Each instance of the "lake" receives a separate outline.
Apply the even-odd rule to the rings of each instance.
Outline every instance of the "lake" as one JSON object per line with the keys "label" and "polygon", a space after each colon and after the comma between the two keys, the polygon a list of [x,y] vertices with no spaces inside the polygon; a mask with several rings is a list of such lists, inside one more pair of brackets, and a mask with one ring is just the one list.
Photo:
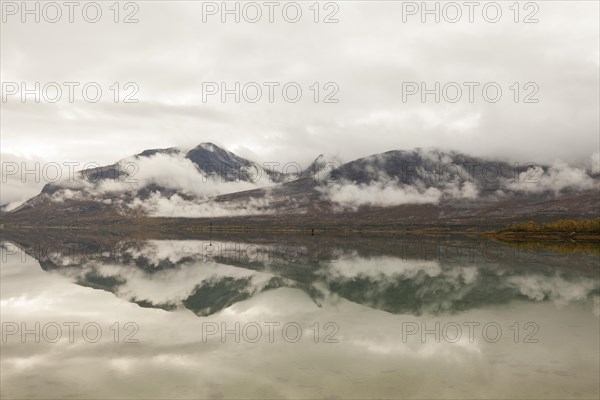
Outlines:
{"label": "lake", "polygon": [[315,236],[222,234],[205,237],[136,238],[53,233],[24,235],[2,241],[1,294],[2,343],[1,348],[2,398],[333,398],[599,398],[600,289],[598,245],[521,243],[511,244],[471,237],[431,236],[319,235]]}

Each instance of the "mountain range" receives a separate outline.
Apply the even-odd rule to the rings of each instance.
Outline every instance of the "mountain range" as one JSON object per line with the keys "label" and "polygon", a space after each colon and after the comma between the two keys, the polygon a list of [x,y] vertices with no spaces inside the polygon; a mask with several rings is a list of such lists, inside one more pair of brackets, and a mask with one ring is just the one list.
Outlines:
{"label": "mountain range", "polygon": [[9,212],[3,212],[3,224],[46,226],[111,224],[115,225],[144,224],[177,225],[190,229],[208,219],[217,225],[242,227],[314,228],[319,229],[353,227],[395,229],[406,227],[455,226],[500,226],[523,220],[545,221],[563,218],[598,218],[600,173],[592,167],[572,167],[560,162],[549,165],[500,161],[432,149],[394,150],[357,159],[346,163],[321,155],[303,169],[298,163],[259,163],[239,156],[212,143],[202,143],[187,151],[178,148],[150,149],[106,166],[80,171],[75,179],[46,184],[40,193]]}

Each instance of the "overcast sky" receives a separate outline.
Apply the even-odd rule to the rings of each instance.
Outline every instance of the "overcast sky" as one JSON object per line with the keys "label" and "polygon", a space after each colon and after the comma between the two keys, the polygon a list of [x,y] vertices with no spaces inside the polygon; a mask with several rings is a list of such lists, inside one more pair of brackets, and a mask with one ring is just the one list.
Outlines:
{"label": "overcast sky", "polygon": [[[69,23],[66,7],[59,23],[20,21],[20,15],[4,12],[1,33],[1,81],[22,83],[81,82],[70,104],[66,85],[58,103],[34,102],[31,95],[24,104],[17,93],[1,103],[1,144],[3,161],[23,159],[108,163],[149,148],[177,146],[190,147],[210,140],[252,160],[307,163],[323,152],[348,160],[388,150],[430,146],[522,162],[551,162],[557,158],[572,162],[589,157],[599,147],[599,10],[597,1],[538,1],[537,23],[514,23],[511,2],[501,2],[503,15],[497,24],[484,21],[481,7],[474,10],[475,23],[469,23],[466,6],[459,23],[420,21],[420,14],[403,18],[402,2],[338,2],[337,23],[314,23],[310,2],[302,3],[302,17],[296,24],[284,21],[281,6],[274,10],[274,23],[268,23],[268,8],[263,5],[260,23],[221,21],[219,15],[204,15],[202,2],[137,2],[136,24],[113,23],[112,2],[101,2],[103,17],[95,25],[84,20],[80,9],[74,10],[75,23]],[[235,103],[230,95],[223,104],[217,94],[202,102],[203,82],[225,82],[231,88],[235,82],[278,82],[273,103],[268,102],[268,88],[263,86],[263,98],[256,103]],[[435,103],[431,94],[423,104],[418,94],[403,101],[403,82],[425,82],[432,89],[435,82],[479,82],[471,104],[466,85],[459,101]],[[139,88],[136,104],[113,103],[110,86],[115,82],[122,84],[133,81]],[[338,103],[314,103],[310,85],[319,81],[321,99],[332,90],[323,87],[326,82],[336,83]],[[81,85],[97,81],[103,90],[99,103],[87,103],[81,96]],[[284,101],[280,89],[286,82],[297,82],[304,92],[297,104]],[[495,81],[503,91],[500,101],[491,104],[482,97],[481,86]],[[538,103],[522,102],[535,86],[523,87],[531,81],[540,89],[533,97]],[[511,84],[520,83],[519,102],[515,104]],[[320,7],[320,20],[336,9]],[[521,8],[520,19],[536,10]],[[132,10],[121,9],[120,20]],[[255,10],[247,9],[250,19]],[[451,19],[455,11],[447,9]]]}

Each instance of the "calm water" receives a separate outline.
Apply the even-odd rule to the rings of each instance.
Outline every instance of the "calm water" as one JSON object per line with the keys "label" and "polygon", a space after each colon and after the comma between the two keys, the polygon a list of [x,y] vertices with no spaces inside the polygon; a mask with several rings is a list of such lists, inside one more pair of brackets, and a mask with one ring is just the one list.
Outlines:
{"label": "calm water", "polygon": [[184,240],[80,239],[15,240],[2,242],[1,313],[2,324],[1,393],[3,398],[557,398],[599,398],[599,341],[600,289],[597,247],[509,246],[481,240],[448,238],[246,238],[238,236]]}

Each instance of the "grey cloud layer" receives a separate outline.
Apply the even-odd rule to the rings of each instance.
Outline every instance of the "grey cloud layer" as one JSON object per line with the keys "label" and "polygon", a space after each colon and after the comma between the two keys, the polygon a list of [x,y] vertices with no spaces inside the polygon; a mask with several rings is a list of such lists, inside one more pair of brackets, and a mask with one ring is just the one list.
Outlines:
{"label": "grey cloud layer", "polygon": [[[2,105],[2,151],[10,155],[54,161],[91,161],[106,164],[147,148],[194,145],[209,140],[254,160],[307,163],[321,152],[339,155],[346,160],[391,149],[435,146],[483,156],[492,156],[524,162],[550,163],[559,158],[570,163],[587,157],[598,148],[599,117],[598,4],[594,2],[541,2],[538,24],[515,24],[507,17],[497,24],[460,22],[456,24],[401,22],[401,4],[389,2],[340,2],[339,24],[315,24],[307,17],[297,24],[277,23],[202,23],[200,3],[187,2],[141,2],[138,24],[89,23],[21,24],[12,20],[2,25],[2,81],[50,82],[97,81],[106,89],[114,82],[136,81],[140,88],[138,104],[112,104],[107,93],[99,103],[22,104],[12,99]],[[262,101],[256,104],[212,101],[202,103],[202,81],[251,82],[299,82],[304,89],[303,100],[294,104]],[[401,92],[404,81],[447,82],[498,82],[504,90],[502,102],[421,103],[417,96],[403,104]],[[314,82],[336,82],[340,88],[338,104],[313,103],[309,86]],[[539,84],[538,104],[513,103],[508,87],[514,82]]]}

